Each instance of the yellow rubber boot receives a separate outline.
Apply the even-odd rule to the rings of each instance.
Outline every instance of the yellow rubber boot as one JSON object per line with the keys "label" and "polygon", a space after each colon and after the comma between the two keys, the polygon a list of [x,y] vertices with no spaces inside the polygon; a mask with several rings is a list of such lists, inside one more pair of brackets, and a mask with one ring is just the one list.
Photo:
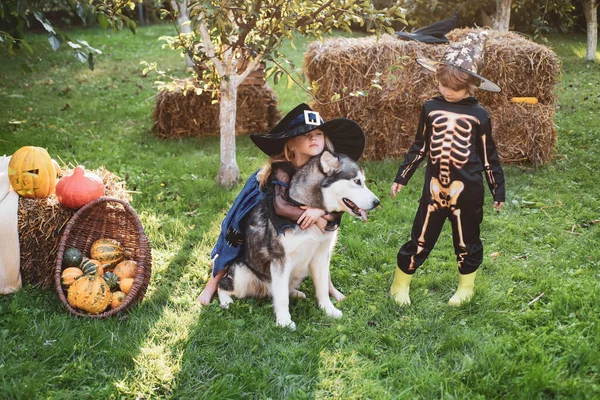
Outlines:
{"label": "yellow rubber boot", "polygon": [[398,305],[405,306],[412,304],[409,297],[409,289],[412,275],[407,274],[402,271],[396,267],[394,279],[390,291],[390,295]]}
{"label": "yellow rubber boot", "polygon": [[457,307],[465,303],[470,301],[474,294],[474,283],[476,275],[476,271],[472,273],[465,275],[459,273],[459,281],[458,288],[454,294],[451,298],[448,303],[451,306],[455,306]]}

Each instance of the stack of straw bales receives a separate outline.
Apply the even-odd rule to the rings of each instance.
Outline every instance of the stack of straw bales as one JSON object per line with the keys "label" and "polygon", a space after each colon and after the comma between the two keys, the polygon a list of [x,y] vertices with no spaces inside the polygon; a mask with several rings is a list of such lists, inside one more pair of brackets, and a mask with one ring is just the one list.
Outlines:
{"label": "stack of straw bales", "polygon": [[[157,96],[155,107],[153,114],[154,123],[153,128],[158,137],[169,138],[219,136],[219,103],[211,104],[213,99],[208,91],[198,95],[193,91],[187,91],[184,96],[184,88],[191,82],[183,80],[177,83],[176,89],[161,91]],[[269,131],[277,122],[281,116],[277,108],[277,98],[275,92],[265,83],[264,85],[242,85],[238,87],[236,126],[236,134],[240,135],[252,133],[261,133]]]}
{"label": "stack of straw bales", "polygon": [[[54,286],[54,275],[59,243],[65,228],[75,211],[62,206],[58,201],[56,195],[53,194],[47,198],[37,199],[19,197],[18,218],[18,226],[20,250],[20,270],[23,284],[31,284],[46,289]],[[127,201],[131,198],[130,194],[126,189],[125,182],[121,180],[115,175],[105,169],[100,169],[91,171],[101,178],[105,189],[105,195]],[[61,170],[61,176],[72,175],[73,169],[66,167]]]}
{"label": "stack of straw bales", "polygon": [[[415,60],[418,56],[441,60],[448,45],[433,45],[412,41],[404,41],[388,34],[378,40],[374,37],[353,39],[337,38],[311,44],[305,56],[304,73],[316,86],[315,96],[320,104],[314,106],[325,118],[346,117],[360,122],[367,136],[366,157],[371,159],[396,158],[405,154],[414,139],[421,108],[425,101],[438,93],[434,75],[418,65]],[[476,97],[492,115],[493,133],[502,162],[528,162],[540,166],[550,161],[556,141],[556,133],[553,121],[556,98],[556,86],[561,66],[558,57],[548,47],[537,44],[517,34],[490,31],[486,46],[485,61],[479,73],[501,86],[502,93],[477,92]],[[450,41],[460,41],[467,32],[479,31],[475,29],[454,30],[447,35]],[[514,97],[537,97],[539,104],[515,104],[509,100]],[[349,95],[360,90],[367,91],[367,97]],[[342,101],[329,103],[336,93],[342,95]],[[375,80],[382,90],[370,86]]]}

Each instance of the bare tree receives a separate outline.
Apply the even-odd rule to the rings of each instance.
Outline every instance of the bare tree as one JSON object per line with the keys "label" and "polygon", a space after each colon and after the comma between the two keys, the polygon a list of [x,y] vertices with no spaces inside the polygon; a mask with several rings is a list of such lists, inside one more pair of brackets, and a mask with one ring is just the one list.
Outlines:
{"label": "bare tree", "polygon": [[510,14],[511,12],[512,0],[496,0],[496,10],[492,18],[493,22],[492,28],[499,31],[509,31]]}
{"label": "bare tree", "polygon": [[587,37],[586,56],[586,60],[592,61],[596,61],[597,42],[597,38],[598,24],[597,17],[599,2],[598,0],[583,0],[584,12],[587,24]]}
{"label": "bare tree", "polygon": [[[289,84],[299,83],[283,65],[294,67],[279,51],[285,40],[292,40],[295,33],[318,39],[335,29],[350,30],[353,23],[363,25],[368,19],[370,28],[374,32],[394,32],[390,24],[396,20],[405,21],[402,9],[398,5],[377,11],[368,1],[342,0],[191,0],[188,7],[190,32],[185,32],[178,27],[189,25],[177,23],[179,7],[173,9],[174,13],[164,10],[163,17],[170,17],[177,30],[177,36],[164,38],[174,48],[182,50],[194,63],[194,73],[203,90],[213,91],[220,106],[219,120],[220,128],[220,150],[221,164],[216,180],[225,187],[232,187],[239,180],[239,169],[236,162],[235,129],[238,87],[251,72],[256,70],[260,63],[266,60],[273,62],[266,74],[273,74],[276,82],[286,73]],[[183,5],[188,0],[171,0]]]}

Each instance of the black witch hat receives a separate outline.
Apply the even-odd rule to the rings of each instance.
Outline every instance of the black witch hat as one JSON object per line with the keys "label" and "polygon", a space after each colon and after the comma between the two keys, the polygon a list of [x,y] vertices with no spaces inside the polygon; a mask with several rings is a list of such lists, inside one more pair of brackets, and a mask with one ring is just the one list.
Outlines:
{"label": "black witch hat", "polygon": [[436,22],[423,28],[420,28],[409,33],[400,31],[396,32],[396,34],[400,39],[411,40],[427,43],[436,44],[445,44],[450,43],[445,34],[454,29],[457,18],[457,14],[455,11],[452,18]]}
{"label": "black witch hat", "polygon": [[284,151],[285,142],[289,139],[309,132],[318,129],[322,131],[334,146],[334,151],[348,156],[357,161],[361,156],[365,147],[366,139],[363,131],[359,124],[349,119],[343,118],[338,118],[325,122],[323,121],[318,112],[314,111],[306,104],[302,103],[289,112],[268,134],[251,134],[250,138],[259,149],[269,156],[276,156]]}

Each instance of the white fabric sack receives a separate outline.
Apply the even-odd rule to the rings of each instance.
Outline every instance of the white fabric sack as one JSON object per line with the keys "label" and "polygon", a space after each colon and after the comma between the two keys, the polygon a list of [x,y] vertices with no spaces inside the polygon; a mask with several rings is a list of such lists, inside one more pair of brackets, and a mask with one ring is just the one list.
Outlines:
{"label": "white fabric sack", "polygon": [[1,156],[0,159],[0,294],[7,294],[12,293],[21,288],[22,284],[20,272],[20,253],[18,231],[18,212],[19,196],[11,187],[8,175],[8,165],[11,157]]}

